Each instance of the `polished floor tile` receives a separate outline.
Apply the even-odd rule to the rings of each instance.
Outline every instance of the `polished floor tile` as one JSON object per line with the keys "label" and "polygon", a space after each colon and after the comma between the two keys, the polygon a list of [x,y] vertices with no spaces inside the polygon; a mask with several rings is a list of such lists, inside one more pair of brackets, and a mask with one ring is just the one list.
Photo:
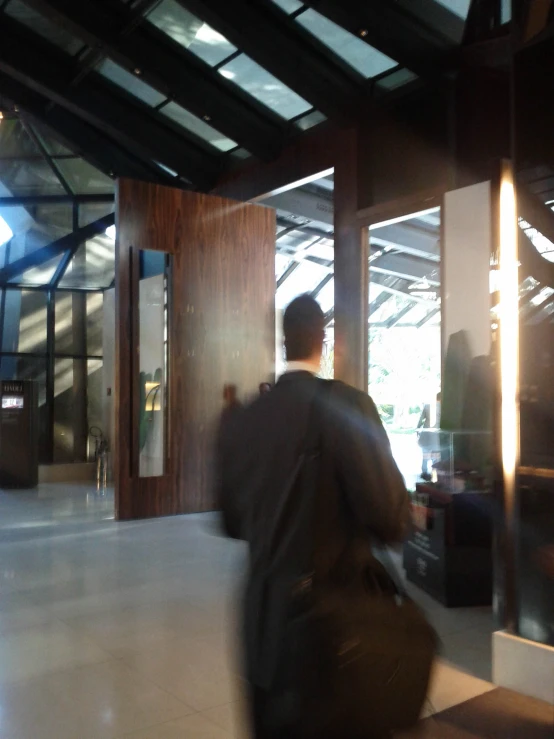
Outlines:
{"label": "polished floor tile", "polygon": [[0,639],[0,685],[19,682],[76,666],[106,662],[111,658],[110,654],[98,647],[63,624],[50,622],[43,625],[9,631],[3,634]]}
{"label": "polished floor tile", "polygon": [[199,714],[176,721],[173,721],[156,727],[135,733],[126,735],[120,739],[236,739],[233,735],[221,728],[208,719]]}
{"label": "polished floor tile", "polygon": [[[100,496],[85,486],[47,485],[34,492],[0,493],[0,739],[248,739],[244,685],[241,680],[236,640],[237,606],[246,554],[244,545],[219,536],[216,516],[204,515],[121,523],[113,521],[113,496]],[[412,593],[428,613],[444,642],[444,659],[437,664],[426,710],[428,715],[489,691],[493,687],[483,678],[489,668],[491,622],[490,609],[459,609],[448,611],[421,592]]]}
{"label": "polished floor tile", "polygon": [[157,725],[193,713],[192,709],[146,680],[142,679],[117,660],[102,664],[59,672],[42,680],[34,680],[0,689],[0,736],[12,739],[111,739],[123,734]]}

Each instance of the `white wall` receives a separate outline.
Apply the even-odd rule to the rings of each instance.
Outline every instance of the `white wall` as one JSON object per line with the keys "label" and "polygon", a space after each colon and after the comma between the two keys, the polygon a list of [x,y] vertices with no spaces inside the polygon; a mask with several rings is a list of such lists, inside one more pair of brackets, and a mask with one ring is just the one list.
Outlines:
{"label": "white wall", "polygon": [[467,331],[472,357],[489,354],[491,341],[490,318],[490,295],[489,278],[492,241],[491,206],[491,182],[485,182],[445,194],[443,213],[443,247],[442,251],[443,271],[443,295],[442,314],[444,353],[448,345],[448,339],[454,333],[463,330]]}

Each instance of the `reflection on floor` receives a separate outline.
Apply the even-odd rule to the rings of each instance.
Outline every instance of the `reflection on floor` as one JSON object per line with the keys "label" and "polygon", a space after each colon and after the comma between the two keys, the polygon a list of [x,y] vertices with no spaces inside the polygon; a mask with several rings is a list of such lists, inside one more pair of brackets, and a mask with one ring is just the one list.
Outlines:
{"label": "reflection on floor", "polygon": [[[82,487],[44,485],[38,493],[0,492],[0,737],[7,739],[238,739],[246,738],[233,647],[234,616],[233,599],[244,561],[243,546],[219,537],[213,516],[193,516],[128,523],[113,522],[113,496],[100,497]],[[438,712],[489,692],[491,614],[482,608],[450,612],[418,593],[445,642],[445,654],[435,673],[426,713]]]}

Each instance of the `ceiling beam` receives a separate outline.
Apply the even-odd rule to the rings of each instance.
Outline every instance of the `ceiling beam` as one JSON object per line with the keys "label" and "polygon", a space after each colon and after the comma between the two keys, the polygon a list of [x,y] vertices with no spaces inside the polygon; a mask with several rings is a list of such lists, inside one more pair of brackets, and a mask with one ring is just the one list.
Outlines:
{"label": "ceiling beam", "polygon": [[369,231],[370,241],[371,246],[389,247],[413,256],[435,262],[440,262],[440,249],[439,234],[431,229],[429,231],[404,223],[398,223]]}
{"label": "ceiling beam", "polygon": [[439,305],[438,307],[437,307],[433,309],[417,323],[416,328],[421,328],[436,315],[441,312],[441,309]]}
{"label": "ceiling beam", "polygon": [[276,209],[281,211],[303,217],[309,220],[327,224],[332,226],[334,223],[334,206],[332,192],[330,197],[323,197],[299,189],[290,190],[263,200],[262,204]]}
{"label": "ceiling beam", "polygon": [[386,328],[391,328],[400,323],[401,319],[411,311],[414,307],[414,303],[409,303],[411,304],[405,306],[399,311],[385,322]]}
{"label": "ceiling beam", "polygon": [[105,232],[107,228],[115,224],[115,215],[112,213],[89,224],[71,233],[12,262],[0,269],[0,286],[8,282],[29,269],[44,264],[55,257],[96,236]]}
{"label": "ceiling beam", "polygon": [[329,118],[343,124],[352,123],[361,113],[367,92],[362,77],[351,71],[310,33],[304,29],[269,0],[233,0],[178,0],[181,4],[217,30],[242,51]]}
{"label": "ceiling beam", "polygon": [[386,302],[393,296],[389,293],[383,290],[369,305],[369,312],[368,310],[369,319],[371,322],[372,315]]}
{"label": "ceiling beam", "polygon": [[280,288],[281,286],[299,266],[300,262],[296,261],[291,263],[285,270],[283,274],[278,278],[276,285],[276,290]]}
{"label": "ceiling beam", "polygon": [[370,282],[377,284],[385,291],[393,295],[399,296],[403,298],[407,298],[416,303],[425,305],[432,308],[436,303],[425,298],[413,295],[406,286],[399,284],[406,281],[399,279],[394,279],[390,285],[391,281],[390,276],[383,275],[370,272]]}
{"label": "ceiling beam", "polygon": [[456,46],[455,42],[439,30],[441,26],[433,24],[431,12],[439,15],[448,13],[450,22],[455,23],[460,20],[436,3],[427,2],[428,10],[417,15],[410,9],[415,0],[410,0],[410,6],[388,0],[370,0],[363,2],[356,0],[307,0],[307,4],[340,26],[420,76],[436,78],[446,71],[446,60]]}
{"label": "ceiling beam", "polygon": [[521,279],[530,276],[540,282],[542,286],[554,287],[554,263],[547,260],[540,254],[524,231],[519,228],[518,240],[520,268]]}
{"label": "ceiling beam", "polygon": [[0,208],[13,206],[26,208],[39,205],[52,205],[64,203],[114,203],[114,194],[98,195],[93,194],[91,195],[76,195],[72,196],[64,195],[47,195],[25,196],[4,196],[0,197]]}
{"label": "ceiling beam", "polygon": [[141,71],[141,78],[201,119],[209,119],[209,124],[260,158],[265,159],[275,156],[283,144],[287,130],[286,123],[248,96],[248,104],[234,91],[238,89],[189,52],[179,46],[152,25],[144,21],[129,33],[129,28],[136,15],[118,0],[105,0],[101,6],[88,0],[29,0],[27,4],[63,25],[87,44],[102,52],[131,72],[138,67]]}
{"label": "ceiling beam", "polygon": [[159,114],[112,91],[111,87],[98,75],[86,79],[77,87],[69,87],[73,69],[72,61],[18,23],[4,16],[0,25],[0,71],[60,105],[102,131],[140,158],[150,158],[167,166],[192,182],[201,189],[209,189],[213,184],[220,169],[219,159],[191,141],[185,134],[180,135],[162,121]]}
{"label": "ceiling beam", "polygon": [[554,213],[549,206],[546,205],[524,185],[519,183],[517,187],[517,197],[518,215],[541,233],[554,244]]}
{"label": "ceiling beam", "polygon": [[425,279],[430,286],[436,287],[440,286],[440,268],[438,264],[430,264],[409,255],[401,254],[386,253],[381,256],[373,259],[370,265],[370,271],[374,273],[387,274],[414,282]]}
{"label": "ceiling beam", "polygon": [[323,289],[334,277],[334,273],[330,274],[327,274],[316,287],[311,293],[311,297],[315,299],[320,293]]}

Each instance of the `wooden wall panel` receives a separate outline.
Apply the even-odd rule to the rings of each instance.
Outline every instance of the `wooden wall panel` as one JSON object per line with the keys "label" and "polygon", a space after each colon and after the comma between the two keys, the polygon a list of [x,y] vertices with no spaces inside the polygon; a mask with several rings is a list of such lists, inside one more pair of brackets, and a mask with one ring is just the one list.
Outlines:
{"label": "wooden wall panel", "polygon": [[[222,388],[225,383],[235,383],[244,398],[256,392],[258,383],[271,375],[274,366],[275,214],[271,209],[129,180],[120,180],[118,187],[118,262],[117,267],[118,363],[119,375],[117,386],[119,447],[116,510],[119,519],[166,515],[211,510],[215,505],[211,497],[210,462],[213,433],[222,405]],[[171,297],[169,413],[170,458],[168,474],[161,478],[140,478],[131,473],[129,418],[132,392],[131,350],[126,339],[130,332],[129,295],[129,247],[165,251],[173,254]]]}

